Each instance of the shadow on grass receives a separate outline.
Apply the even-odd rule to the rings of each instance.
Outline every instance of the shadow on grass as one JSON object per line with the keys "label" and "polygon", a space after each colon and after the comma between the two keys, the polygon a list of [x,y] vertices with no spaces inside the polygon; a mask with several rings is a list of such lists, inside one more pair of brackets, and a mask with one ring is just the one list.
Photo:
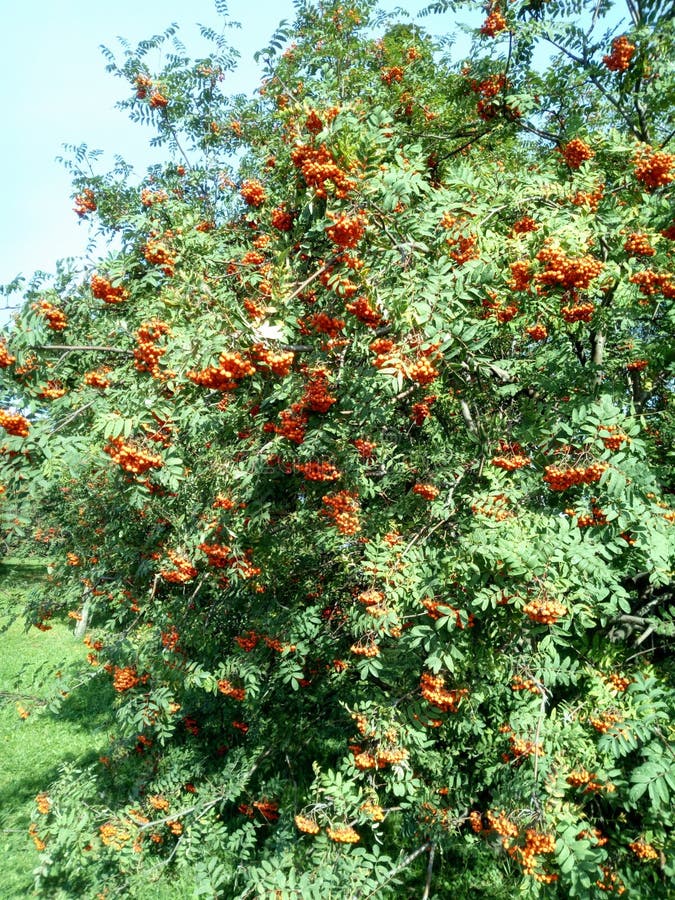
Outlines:
{"label": "shadow on grass", "polygon": [[111,683],[98,674],[73,690],[62,702],[57,712],[46,714],[54,720],[62,720],[82,731],[99,731],[114,722],[113,714],[115,694]]}

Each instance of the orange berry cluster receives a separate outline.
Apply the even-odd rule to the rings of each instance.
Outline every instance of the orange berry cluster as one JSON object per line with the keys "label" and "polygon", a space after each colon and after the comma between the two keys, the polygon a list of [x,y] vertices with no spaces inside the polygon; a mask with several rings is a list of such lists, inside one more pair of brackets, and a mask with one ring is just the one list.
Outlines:
{"label": "orange berry cluster", "polygon": [[[428,614],[433,620],[437,620],[443,617],[455,616],[455,624],[458,629],[463,630],[465,625],[459,610],[442,601],[436,600],[432,598],[423,598],[421,602]],[[474,627],[475,621],[473,614],[469,614],[468,620],[466,624],[469,628]]]}
{"label": "orange berry cluster", "polygon": [[585,322],[591,321],[595,311],[595,304],[589,301],[585,302],[580,302],[576,301],[571,305],[563,305],[561,308],[561,314],[564,320],[570,324],[572,324],[580,321]]}
{"label": "orange berry cluster", "polygon": [[416,360],[409,363],[406,367],[406,376],[418,384],[423,386],[430,383],[436,379],[439,373],[434,367],[429,359],[425,357],[421,357]]}
{"label": "orange berry cluster", "polygon": [[383,821],[385,817],[385,813],[382,807],[377,803],[369,800],[360,805],[360,811],[367,816],[374,822],[379,822]]}
{"label": "orange berry cluster", "polygon": [[53,380],[49,380],[44,388],[38,393],[38,397],[45,400],[54,400],[63,397],[67,392],[67,391],[60,381]]}
{"label": "orange berry cluster", "polygon": [[599,847],[606,845],[608,843],[608,839],[599,828],[593,828],[593,831],[583,830],[577,836],[577,840],[586,840],[593,841]]}
{"label": "orange berry cluster", "polygon": [[283,232],[287,232],[292,229],[294,221],[294,215],[286,210],[283,206],[281,206],[271,211],[270,222],[272,226],[279,231]]}
{"label": "orange berry cluster", "polygon": [[121,693],[133,688],[141,682],[135,667],[130,666],[124,667],[114,666],[113,683],[114,690]]}
{"label": "orange berry cluster", "polygon": [[46,300],[43,300],[33,305],[33,307],[38,313],[44,316],[50,329],[56,332],[64,331],[67,326],[67,317],[63,311]]}
{"label": "orange berry cluster", "polygon": [[152,454],[139,448],[132,443],[125,441],[121,436],[111,440],[104,450],[123,470],[132,474],[141,474],[153,469],[160,469],[163,465],[163,460],[161,456]]}
{"label": "orange berry cluster", "polygon": [[110,386],[111,382],[106,376],[111,371],[109,367],[102,367],[100,369],[85,373],[83,380],[86,385],[104,390]]}
{"label": "orange berry cluster", "polygon": [[592,211],[597,210],[598,206],[604,195],[605,184],[599,184],[594,191],[578,191],[570,198],[570,202],[576,206],[586,206]]}
{"label": "orange berry cluster", "polygon": [[468,689],[463,689],[447,690],[445,687],[445,678],[441,675],[433,675],[430,673],[423,673],[420,680],[420,691],[423,698],[443,712],[456,713],[462,700],[468,695]]}
{"label": "orange berry cluster", "polygon": [[155,265],[161,268],[164,274],[170,277],[174,274],[175,257],[171,253],[171,252],[161,240],[149,239],[146,243],[143,249],[144,257],[151,265]]}
{"label": "orange berry cluster", "polygon": [[197,571],[188,558],[181,554],[172,550],[168,550],[167,555],[173,566],[173,569],[162,569],[158,572],[166,582],[179,584],[184,584],[194,579],[197,575]]}
{"label": "orange berry cluster", "polygon": [[6,368],[12,364],[16,361],[16,357],[12,356],[9,352],[6,344],[4,341],[0,341],[0,368]]}
{"label": "orange berry cluster", "polygon": [[261,637],[255,631],[249,630],[246,634],[235,637],[235,642],[247,653],[252,651],[257,645]]}
{"label": "orange berry cluster", "polygon": [[512,229],[512,234],[517,235],[537,231],[539,227],[535,220],[528,216],[525,216],[513,224]]}
{"label": "orange berry cluster", "polygon": [[502,758],[504,762],[516,761],[516,763],[521,762],[526,758],[530,756],[538,756],[542,753],[540,745],[533,742],[527,739],[520,738],[513,734],[509,735],[510,752],[502,754]]}
{"label": "orange berry cluster", "polygon": [[618,692],[624,692],[632,682],[632,679],[625,676],[620,676],[615,673],[611,673],[606,679],[607,684],[610,690],[614,690]]}
{"label": "orange berry cluster", "polygon": [[545,267],[535,278],[541,285],[550,286],[559,286],[569,289],[587,289],[592,281],[600,274],[604,266],[602,262],[589,255],[580,257],[568,257],[560,246],[548,244],[540,250],[536,257]]}
{"label": "orange berry cluster", "polygon": [[594,717],[590,716],[588,720],[595,730],[603,734],[609,731],[614,725],[623,721],[623,717],[618,714],[608,712],[604,712],[599,715]]}
{"label": "orange berry cluster", "polygon": [[320,827],[315,820],[301,815],[295,815],[294,820],[297,828],[301,832],[314,835],[320,833]]}
{"label": "orange berry cluster", "polygon": [[497,521],[503,521],[513,516],[515,514],[507,508],[510,502],[509,498],[502,494],[497,494],[487,499],[487,505],[482,505],[478,503],[471,504],[471,510],[474,515],[482,515],[493,518]]}
{"label": "orange berry cluster", "polygon": [[380,653],[379,646],[371,639],[360,642],[356,642],[350,646],[350,650],[354,655],[361,656],[365,658],[372,658],[377,657]]}
{"label": "orange berry cluster", "polygon": [[439,495],[440,491],[438,488],[433,485],[425,483],[418,483],[413,486],[412,491],[426,500],[431,501],[435,499]]}
{"label": "orange berry cluster", "polygon": [[[618,451],[624,443],[630,443],[630,438],[624,432],[619,430],[617,426],[613,425],[599,425],[598,429],[600,433],[600,437],[605,447],[613,452]],[[627,368],[632,364],[627,363]],[[647,361],[638,361],[647,363]],[[641,366],[643,369],[645,366]]]}
{"label": "orange berry cluster", "polygon": [[106,279],[96,274],[91,277],[90,285],[92,293],[95,298],[100,299],[109,304],[115,304],[123,302],[128,299],[128,291],[121,286],[115,287]]}
{"label": "orange berry cluster", "polygon": [[273,801],[265,799],[259,801],[253,801],[252,807],[258,810],[265,820],[270,821],[276,821],[279,817],[279,804]]}
{"label": "orange berry cluster", "polygon": [[532,278],[529,260],[520,260],[510,264],[511,278],[508,283],[508,287],[515,291],[529,291]]}
{"label": "orange berry cluster", "polygon": [[8,434],[20,437],[26,437],[30,429],[30,424],[25,417],[17,413],[12,413],[5,410],[0,410],[0,425]]}
{"label": "orange berry cluster", "polygon": [[155,89],[151,95],[149,103],[152,108],[165,108],[168,104],[168,99],[159,90]]}
{"label": "orange berry cluster", "polygon": [[384,68],[380,70],[380,77],[382,82],[387,85],[390,85],[394,82],[400,83],[403,79],[404,73],[404,69],[399,66],[392,66],[394,67]]}
{"label": "orange berry cluster", "polygon": [[241,701],[245,700],[246,692],[244,688],[235,688],[228,679],[220,679],[217,684],[218,690],[223,694],[230,697],[235,700]]}
{"label": "orange berry cluster", "polygon": [[263,366],[268,368],[273,374],[279,377],[284,377],[289,375],[296,355],[291,351],[275,351],[260,344],[253,345],[252,352],[256,363],[259,367]]}
{"label": "orange berry cluster", "polygon": [[670,275],[666,273],[658,273],[648,269],[643,270],[643,271],[636,273],[629,278],[630,282],[638,285],[640,291],[643,295],[648,297],[653,296],[659,293],[668,299],[675,299],[675,283]]}
{"label": "orange berry cluster", "polygon": [[323,143],[317,148],[305,145],[297,145],[291,152],[291,158],[294,164],[300,171],[308,187],[314,188],[317,197],[326,198],[328,194],[327,187],[327,182],[332,182],[337,197],[343,200],[354,187],[354,183],[337,165],[333,155]]}
{"label": "orange berry cluster", "polygon": [[140,372],[147,372],[156,378],[160,378],[161,374],[159,366],[159,360],[166,352],[166,348],[157,347],[157,341],[171,330],[166,323],[156,320],[141,324],[136,334],[137,345],[134,350],[135,368]]}
{"label": "orange berry cluster", "polygon": [[559,879],[559,875],[537,871],[540,864],[539,856],[546,854],[551,854],[555,852],[555,839],[553,835],[542,833],[532,829],[527,829],[525,835],[525,842],[523,846],[515,845],[506,848],[508,855],[522,866],[524,874],[532,877],[542,883],[551,883]]}
{"label": "orange berry cluster", "polygon": [[142,205],[149,208],[156,204],[165,202],[168,200],[168,196],[167,192],[163,190],[153,191],[149,188],[143,188],[141,191],[141,201]]}
{"label": "orange berry cluster", "polygon": [[526,456],[521,453],[514,453],[509,455],[499,455],[492,458],[491,464],[508,472],[511,472],[524,467],[531,462],[531,458]]}
{"label": "orange berry cluster", "polygon": [[41,792],[35,797],[35,801],[38,812],[43,815],[47,815],[50,811],[52,802],[47,793]]}
{"label": "orange berry cluster", "polygon": [[535,622],[549,625],[553,624],[566,614],[568,610],[563,604],[554,599],[549,599],[543,596],[535,598],[523,607],[523,612],[527,615],[529,619]]}
{"label": "orange berry cluster", "polygon": [[360,837],[356,831],[349,825],[337,825],[326,828],[326,833],[329,839],[337,843],[354,844],[360,842]]}
{"label": "orange berry cluster", "polygon": [[355,316],[368,327],[375,328],[382,322],[382,316],[373,307],[366,296],[361,296],[345,304],[347,310]]}
{"label": "orange berry cluster", "polygon": [[479,258],[480,252],[477,246],[477,235],[471,234],[467,236],[461,234],[454,238],[448,238],[446,242],[451,249],[448,252],[450,257],[459,265],[463,265],[469,260]]}
{"label": "orange berry cluster", "polygon": [[579,466],[575,467],[563,468],[556,465],[550,465],[545,468],[543,479],[553,491],[564,491],[579,484],[590,484],[598,481],[609,466],[605,461],[596,461],[586,467]]}
{"label": "orange berry cluster", "polygon": [[366,222],[365,216],[361,213],[351,216],[344,213],[337,215],[329,213],[328,218],[332,220],[334,224],[326,227],[326,233],[330,240],[339,247],[347,249],[356,247],[361,240],[365,232]]}
{"label": "orange berry cluster", "polygon": [[177,647],[180,636],[174,625],[168,632],[161,632],[161,637],[162,645],[168,650],[173,652],[177,650]]}
{"label": "orange berry cluster", "polygon": [[379,769],[385,768],[388,765],[397,765],[405,761],[408,757],[408,751],[404,748],[382,748],[378,749],[373,753],[366,751],[362,751],[358,745],[351,748],[354,755],[354,764],[359,770],[363,771],[374,768]]}
{"label": "orange berry cluster", "polygon": [[351,442],[358,452],[361,458],[365,460],[372,459],[377,445],[376,443],[362,439],[356,439]]}
{"label": "orange berry cluster", "polygon": [[594,505],[591,509],[591,513],[581,513],[577,514],[573,508],[569,508],[565,510],[565,514],[572,516],[577,515],[577,526],[580,528],[605,525],[607,524],[606,516],[603,510]]}
{"label": "orange berry cluster", "polygon": [[604,880],[596,880],[596,886],[602,891],[610,893],[615,891],[619,895],[623,894],[626,889],[616,873],[612,871],[607,865],[601,865],[602,875]]}
{"label": "orange berry cluster", "polygon": [[301,403],[303,407],[315,412],[325,413],[333,404],[337,402],[337,398],[330,394],[328,388],[328,381],[329,371],[322,365],[308,371],[309,379]]}
{"label": "orange berry cluster", "polygon": [[[42,852],[47,846],[45,841],[40,838],[37,831],[37,827],[35,823],[31,823],[28,830],[29,837],[31,837],[38,852]],[[22,718],[26,718],[29,714],[21,707],[16,707],[21,710],[20,715]]]}
{"label": "orange berry cluster", "polygon": [[634,158],[634,169],[636,178],[646,186],[649,191],[665,186],[671,182],[675,177],[672,171],[675,166],[675,155],[664,151],[654,151],[649,148],[641,148]]}
{"label": "orange berry cluster", "polygon": [[423,400],[413,404],[411,408],[410,417],[416,426],[421,426],[426,419],[431,415],[431,405],[436,401],[437,397],[436,395],[427,395]]}
{"label": "orange berry cluster", "polygon": [[219,568],[224,568],[231,565],[233,560],[230,554],[232,549],[225,545],[221,545],[216,543],[210,544],[204,542],[199,545],[199,549],[203,551],[207,557],[209,565]]}
{"label": "orange berry cluster", "polygon": [[659,855],[655,848],[650,844],[641,839],[632,842],[628,845],[631,850],[640,860],[649,861],[658,859]]}
{"label": "orange berry cluster", "polygon": [[320,312],[309,317],[309,322],[311,326],[316,332],[325,334],[334,339],[345,326],[344,320],[331,317],[324,312]]}
{"label": "orange berry cluster", "polygon": [[526,679],[519,675],[515,675],[512,680],[511,685],[511,690],[515,692],[526,691],[536,694],[542,693],[536,683],[531,679]]}
{"label": "orange berry cluster", "polygon": [[109,846],[118,851],[122,850],[126,843],[130,840],[131,836],[128,831],[121,827],[109,822],[104,824],[99,827],[99,833],[101,841],[105,846]]}
{"label": "orange berry cluster", "polygon": [[649,257],[655,255],[656,251],[650,242],[650,238],[647,234],[639,232],[630,233],[623,246],[625,252],[630,256],[645,256]]}
{"label": "orange berry cluster", "polygon": [[248,205],[254,207],[258,207],[262,205],[266,198],[266,193],[264,187],[260,181],[256,179],[247,179],[242,184],[239,193]]}
{"label": "orange berry cluster", "polygon": [[289,409],[283,410],[279,413],[280,425],[270,422],[263,424],[263,431],[270,433],[275,433],[298,445],[304,442],[308,417],[302,403],[295,403]]}
{"label": "orange berry cluster", "polygon": [[498,8],[494,8],[489,14],[480,28],[480,34],[487,37],[494,37],[506,29],[507,25],[506,19]]}
{"label": "orange berry cluster", "polygon": [[90,189],[85,189],[82,194],[77,195],[74,200],[74,205],[73,209],[79,217],[83,217],[90,212],[96,211],[97,207],[93,191]]}
{"label": "orange berry cluster", "polygon": [[548,336],[548,332],[546,328],[543,324],[538,322],[536,324],[526,327],[525,332],[533,341],[540,341],[545,340]]}
{"label": "orange berry cluster", "polygon": [[485,99],[491,99],[498,95],[507,85],[505,74],[501,73],[490,76],[482,81],[478,82],[471,79],[470,86],[472,91],[479,94]]}
{"label": "orange berry cluster", "polygon": [[603,56],[603,63],[608,70],[622,72],[628,69],[631,59],[634,54],[636,49],[635,45],[631,44],[625,35],[613,39],[610,54]]}
{"label": "orange berry cluster", "polygon": [[217,366],[210,366],[201,371],[187,371],[187,377],[200,386],[215,390],[224,391],[235,390],[242,378],[255,374],[255,367],[250,361],[237,352],[224,351],[219,358]]}
{"label": "orange berry cluster", "polygon": [[574,170],[579,169],[583,163],[594,157],[595,153],[585,142],[578,138],[574,138],[564,146],[560,148],[560,152],[570,168]]}
{"label": "orange berry cluster", "polygon": [[341,476],[341,472],[332,464],[324,461],[324,462],[295,463],[295,469],[302,474],[304,478],[310,481],[322,482],[326,482],[338,480]]}

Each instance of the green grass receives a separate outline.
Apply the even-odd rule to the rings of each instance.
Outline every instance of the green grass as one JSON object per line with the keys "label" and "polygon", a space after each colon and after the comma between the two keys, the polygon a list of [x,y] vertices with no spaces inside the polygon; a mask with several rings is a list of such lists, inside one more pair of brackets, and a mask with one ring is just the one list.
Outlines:
{"label": "green grass", "polygon": [[[1,634],[0,673],[0,848],[3,857],[2,900],[30,896],[33,892],[32,870],[38,863],[38,856],[27,833],[35,795],[48,787],[57,776],[59,765],[66,761],[77,761],[80,765],[96,759],[104,746],[110,721],[111,693],[101,689],[98,680],[65,699],[59,713],[49,713],[45,700],[61,682],[54,674],[61,670],[65,679],[69,670],[86,656],[87,650],[73,635],[72,624],[55,622],[50,631],[26,630],[19,619]],[[5,611],[13,609],[19,612],[30,584],[46,572],[44,561],[5,560],[0,563],[0,605]],[[17,703],[30,714],[25,720],[20,717]]]}

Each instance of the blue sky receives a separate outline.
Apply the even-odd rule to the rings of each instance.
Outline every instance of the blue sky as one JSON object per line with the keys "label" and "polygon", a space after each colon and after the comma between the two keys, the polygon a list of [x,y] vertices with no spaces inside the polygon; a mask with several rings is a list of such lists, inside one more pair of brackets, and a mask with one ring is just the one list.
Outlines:
{"label": "blue sky", "polygon": [[[52,271],[58,259],[83,253],[89,228],[73,214],[68,173],[55,158],[63,153],[63,145],[85,143],[92,149],[103,149],[109,162],[117,152],[141,172],[160,156],[149,148],[150,131],[132,123],[114,104],[124,96],[124,83],[105,72],[105,62],[99,48],[102,43],[115,50],[119,34],[133,44],[160,31],[173,21],[180,24],[180,38],[195,56],[206,51],[195,23],[206,24],[221,32],[224,20],[216,13],[214,0],[162,0],[98,2],[94,0],[63,0],[57,3],[37,0],[3,4],[4,45],[0,57],[0,82],[4,87],[4,132],[0,147],[0,164],[4,175],[0,219],[0,284],[8,283],[21,273],[28,277],[36,270]],[[230,19],[241,22],[241,29],[229,29],[230,41],[241,53],[239,68],[223,86],[231,93],[252,91],[258,85],[259,73],[252,54],[264,45],[282,18],[293,19],[293,0],[229,0]],[[380,5],[390,10],[401,4],[410,15],[427,6],[428,0],[400,3],[386,0]],[[448,26],[448,16],[423,19],[423,23],[432,33]],[[0,323],[8,317],[0,310]]]}

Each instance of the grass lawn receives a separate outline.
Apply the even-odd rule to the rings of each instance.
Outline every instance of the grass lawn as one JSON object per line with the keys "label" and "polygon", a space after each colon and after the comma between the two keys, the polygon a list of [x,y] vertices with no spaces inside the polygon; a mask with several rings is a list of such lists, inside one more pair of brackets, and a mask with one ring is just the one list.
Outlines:
{"label": "grass lawn", "polygon": [[[77,761],[82,764],[97,758],[105,743],[110,721],[112,691],[107,692],[97,680],[94,689],[80,691],[65,700],[58,714],[49,713],[43,698],[54,692],[55,673],[60,670],[65,677],[69,669],[86,656],[87,648],[73,636],[73,624],[55,622],[51,630],[42,632],[33,628],[26,632],[21,621],[17,621],[1,634],[0,678],[0,848],[3,858],[3,871],[0,877],[0,896],[5,900],[30,896],[33,892],[32,870],[37,863],[38,856],[27,833],[35,795],[48,787],[57,774],[60,762]],[[4,609],[21,610],[26,591],[32,580],[44,574],[44,565],[24,561],[4,560],[0,565],[0,606]],[[17,704],[30,714],[22,720]]]}

